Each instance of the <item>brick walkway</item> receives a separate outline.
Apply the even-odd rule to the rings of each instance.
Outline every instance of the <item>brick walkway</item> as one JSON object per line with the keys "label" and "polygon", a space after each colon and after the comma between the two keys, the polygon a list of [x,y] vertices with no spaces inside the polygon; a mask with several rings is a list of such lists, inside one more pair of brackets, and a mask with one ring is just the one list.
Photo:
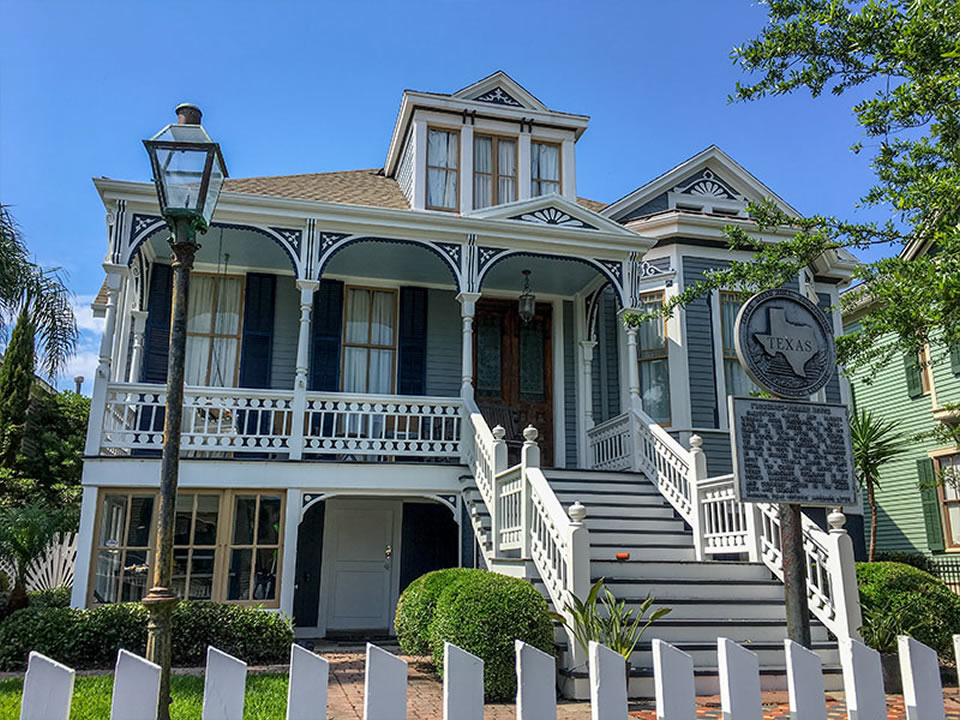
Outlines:
{"label": "brick walkway", "polygon": [[[364,653],[349,651],[325,651],[317,649],[329,662],[331,671],[328,705],[328,719],[333,720],[361,720],[363,712]],[[407,716],[409,720],[440,720],[442,716],[442,685],[434,673],[431,665],[420,658],[404,657],[409,663],[409,675]],[[764,720],[790,720],[790,715],[785,692],[764,693]],[[590,703],[560,701],[558,709],[558,720],[590,720]],[[698,717],[711,720],[721,718],[719,697],[703,697],[698,700]],[[513,720],[515,715],[514,705],[488,704],[485,708],[485,720]],[[948,719],[960,720],[960,697],[952,687],[944,693]],[[847,718],[841,693],[828,693],[828,714],[830,718]],[[657,720],[653,702],[631,705],[630,717],[645,720]],[[906,718],[901,696],[888,696],[889,720],[902,720]]]}

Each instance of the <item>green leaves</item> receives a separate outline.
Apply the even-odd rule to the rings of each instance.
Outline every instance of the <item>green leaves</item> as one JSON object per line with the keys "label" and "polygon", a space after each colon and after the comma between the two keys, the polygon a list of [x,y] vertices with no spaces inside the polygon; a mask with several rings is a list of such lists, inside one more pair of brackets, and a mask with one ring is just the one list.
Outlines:
{"label": "green leaves", "polygon": [[896,422],[884,419],[867,410],[861,410],[850,418],[850,426],[855,468],[859,482],[863,485],[872,484],[879,488],[878,475],[880,467],[904,454],[908,449],[907,441],[898,430]]}

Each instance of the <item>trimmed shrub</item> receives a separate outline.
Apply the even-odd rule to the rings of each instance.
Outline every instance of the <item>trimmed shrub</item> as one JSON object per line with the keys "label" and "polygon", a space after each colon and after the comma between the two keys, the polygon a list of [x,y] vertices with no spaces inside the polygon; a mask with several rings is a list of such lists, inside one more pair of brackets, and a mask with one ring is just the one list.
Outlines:
{"label": "trimmed shrub", "polygon": [[449,568],[426,573],[410,583],[400,596],[395,613],[395,628],[400,646],[403,652],[409,655],[422,656],[431,654],[429,631],[439,596],[447,586],[471,574],[485,571],[464,568]]}
{"label": "trimmed shrub", "polygon": [[56,588],[43,590],[33,591],[28,593],[29,603],[29,607],[54,607],[65,608],[70,606],[71,594],[71,587],[65,585]]}
{"label": "trimmed shrub", "polygon": [[894,551],[886,551],[875,553],[875,562],[891,562],[909,565],[924,571],[932,575],[937,576],[937,570],[935,561],[929,556],[916,552]]}
{"label": "trimmed shrub", "polygon": [[[36,650],[76,669],[110,668],[114,665],[118,649],[123,648],[143,656],[146,646],[148,613],[141,603],[118,603],[85,610],[56,607],[29,607],[12,614],[0,624],[0,671],[23,671],[30,650]],[[289,619],[279,613],[238,605],[204,602],[182,602],[173,612],[173,664],[179,666],[199,666],[204,664],[207,646],[212,645],[251,664],[280,663],[287,661],[293,634]]]}
{"label": "trimmed shrub", "polygon": [[898,619],[899,627],[908,632],[917,640],[936,650],[943,657],[949,657],[952,652],[952,635],[960,632],[960,598],[942,582],[931,574],[906,564],[891,562],[857,563],[857,573],[861,604],[867,609],[881,609],[885,615],[895,614]]}
{"label": "trimmed shrub", "polygon": [[554,628],[545,600],[529,582],[487,571],[480,571],[463,577],[447,586],[440,595],[430,628],[431,648],[434,663],[442,677],[444,642],[450,642],[484,660],[484,688],[486,700],[509,700],[516,695],[515,640],[519,639],[547,653],[554,654]]}

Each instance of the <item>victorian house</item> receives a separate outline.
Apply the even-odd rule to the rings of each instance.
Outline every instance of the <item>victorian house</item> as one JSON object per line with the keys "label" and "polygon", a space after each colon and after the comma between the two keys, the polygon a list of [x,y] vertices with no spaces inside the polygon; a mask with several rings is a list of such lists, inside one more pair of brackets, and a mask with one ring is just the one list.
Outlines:
{"label": "victorian house", "polygon": [[[718,634],[754,643],[771,686],[782,681],[784,621],[775,510],[736,503],[732,483],[725,397],[751,389],[733,350],[732,325],[742,298],[733,293],[717,293],[663,320],[625,326],[621,313],[654,308],[734,257],[723,236],[725,224],[752,226],[745,205],[770,196],[788,213],[794,210],[719,148],[710,147],[608,205],[577,196],[577,146],[590,118],[552,109],[501,71],[451,94],[404,91],[382,168],[228,180],[196,260],[189,300],[185,403],[175,546],[176,586],[183,598],[254,604],[291,614],[300,637],[389,633],[399,592],[421,573],[444,566],[482,566],[530,579],[556,607],[603,575],[620,597],[641,599],[649,592],[675,610],[652,633],[697,654],[703,690],[716,681],[707,650]],[[171,294],[170,253],[152,182],[95,179],[107,213],[106,282],[94,308],[106,319],[86,449],[82,518],[73,605],[85,606],[139,599],[147,588],[158,490]],[[830,665],[837,659],[827,634],[857,633],[844,603],[836,538],[808,522],[816,648]],[[800,273],[793,286],[830,309],[851,269],[851,257],[832,254]],[[649,642],[635,656],[632,694],[650,692]],[[568,643],[559,663],[573,693],[586,688]],[[847,386],[835,376],[821,399],[847,402]]]}

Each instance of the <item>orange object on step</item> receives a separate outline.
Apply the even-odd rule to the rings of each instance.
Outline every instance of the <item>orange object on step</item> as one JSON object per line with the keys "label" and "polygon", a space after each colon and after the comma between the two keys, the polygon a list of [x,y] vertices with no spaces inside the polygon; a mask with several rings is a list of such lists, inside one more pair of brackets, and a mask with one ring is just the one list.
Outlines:
{"label": "orange object on step", "polygon": [[625,561],[630,559],[630,552],[619,552],[615,554],[618,561]]}

